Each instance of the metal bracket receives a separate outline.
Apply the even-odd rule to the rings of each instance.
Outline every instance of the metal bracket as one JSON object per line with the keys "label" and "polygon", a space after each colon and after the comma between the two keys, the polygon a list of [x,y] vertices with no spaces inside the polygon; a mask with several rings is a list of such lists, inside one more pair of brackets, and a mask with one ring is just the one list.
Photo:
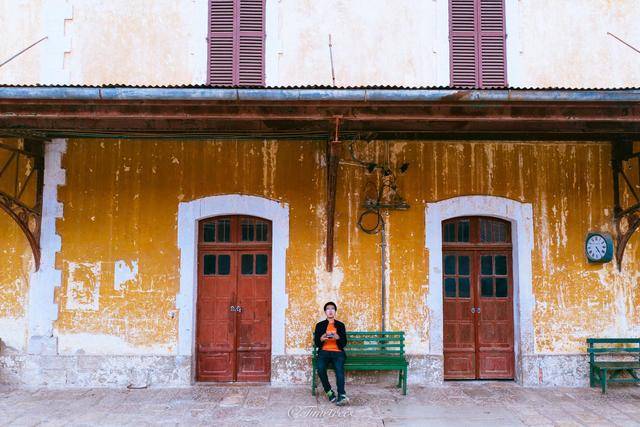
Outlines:
{"label": "metal bracket", "polygon": [[39,270],[41,253],[40,246],[40,240],[42,213],[42,200],[44,180],[44,164],[43,143],[35,140],[19,140],[18,144],[12,145],[0,142],[0,208],[6,212],[20,227],[30,244],[34,257],[36,269]]}
{"label": "metal bracket", "polygon": [[[612,143],[612,162],[614,206],[614,217],[616,232],[616,244],[615,255],[618,268],[621,272],[624,253],[629,240],[636,230],[640,228],[640,152],[634,152],[634,144],[632,140],[617,140]],[[637,175],[637,183],[631,175],[634,171]],[[621,189],[621,179],[624,184]]]}

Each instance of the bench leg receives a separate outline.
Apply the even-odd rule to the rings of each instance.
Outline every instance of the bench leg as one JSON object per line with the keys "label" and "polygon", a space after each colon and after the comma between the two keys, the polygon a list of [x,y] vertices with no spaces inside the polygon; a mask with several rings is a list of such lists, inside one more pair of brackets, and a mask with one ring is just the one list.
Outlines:
{"label": "bench leg", "polygon": [[403,371],[403,395],[406,395],[407,391],[407,368],[405,367]]}
{"label": "bench leg", "polygon": [[312,391],[312,396],[315,396],[316,394],[316,368],[315,363],[313,363],[312,372],[312,388],[311,393]]}
{"label": "bench leg", "polygon": [[595,387],[596,385],[596,380],[595,375],[594,368],[590,363],[590,387]]}
{"label": "bench leg", "polygon": [[600,379],[602,391],[602,394],[605,394],[607,386],[606,387],[607,374],[607,370],[605,369],[600,369]]}
{"label": "bench leg", "polygon": [[400,388],[402,385],[402,377],[403,371],[401,370],[399,370],[398,379],[397,388]]}

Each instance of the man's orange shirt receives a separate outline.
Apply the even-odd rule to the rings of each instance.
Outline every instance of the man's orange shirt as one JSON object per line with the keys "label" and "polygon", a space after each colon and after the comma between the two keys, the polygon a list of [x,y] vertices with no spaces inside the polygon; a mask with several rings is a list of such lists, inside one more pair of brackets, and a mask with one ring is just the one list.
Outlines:
{"label": "man's orange shirt", "polygon": [[[333,338],[330,338],[323,342],[322,350],[338,352],[342,350],[340,350],[337,345],[337,340]],[[329,323],[326,330],[326,334],[335,333],[333,334],[337,333],[334,322],[329,322]]]}

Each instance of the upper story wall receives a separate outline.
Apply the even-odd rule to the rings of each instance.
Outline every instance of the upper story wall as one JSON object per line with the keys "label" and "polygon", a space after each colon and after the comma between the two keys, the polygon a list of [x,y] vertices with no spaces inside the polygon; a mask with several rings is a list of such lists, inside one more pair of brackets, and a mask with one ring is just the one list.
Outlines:
{"label": "upper story wall", "polygon": [[[134,84],[157,85],[206,83],[207,65],[207,0],[0,0],[0,63],[46,35],[45,40],[0,68],[0,84]],[[266,34],[265,71],[267,85],[302,85],[331,84],[331,68],[327,35],[332,34],[336,85],[398,85],[413,86],[450,85],[449,56],[448,0],[266,0]],[[507,75],[509,86],[623,87],[640,85],[640,54],[608,35],[612,33],[640,48],[640,10],[637,0],[506,0]]]}

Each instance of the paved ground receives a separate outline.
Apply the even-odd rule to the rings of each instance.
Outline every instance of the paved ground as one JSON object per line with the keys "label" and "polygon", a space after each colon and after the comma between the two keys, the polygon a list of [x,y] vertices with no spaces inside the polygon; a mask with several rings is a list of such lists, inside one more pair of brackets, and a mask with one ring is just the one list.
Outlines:
{"label": "paved ground", "polygon": [[377,385],[351,385],[347,390],[351,398],[350,406],[338,408],[322,397],[312,397],[307,386],[280,387],[260,385],[229,385],[197,386],[191,388],[131,390],[113,389],[68,389],[62,390],[40,389],[35,390],[0,388],[0,425],[70,425],[83,426],[106,425],[204,425],[255,426],[259,425],[336,426],[397,426],[456,425],[476,426],[552,425],[565,426],[598,425],[640,426],[640,386],[615,386],[603,397],[598,389],[529,389],[507,382],[469,383],[459,382],[433,388],[410,386],[408,396],[402,396],[396,388]]}

